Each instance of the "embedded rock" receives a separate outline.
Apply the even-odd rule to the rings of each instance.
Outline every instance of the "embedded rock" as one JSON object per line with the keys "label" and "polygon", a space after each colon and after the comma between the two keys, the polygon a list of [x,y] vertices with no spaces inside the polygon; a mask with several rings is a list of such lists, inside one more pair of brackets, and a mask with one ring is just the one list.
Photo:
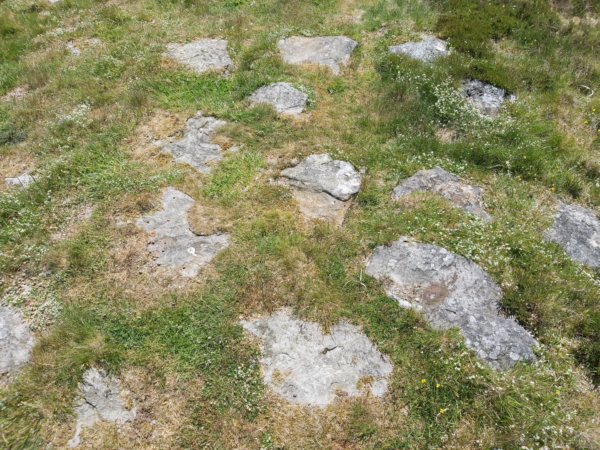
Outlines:
{"label": "embedded rock", "polygon": [[346,213],[351,205],[351,201],[342,201],[335,198],[324,192],[319,192],[307,191],[294,188],[292,192],[293,197],[302,213],[311,218],[321,220],[332,222],[339,227],[343,224]]}
{"label": "embedded rock", "polygon": [[440,167],[429,170],[423,170],[419,171],[414,175],[406,179],[398,186],[393,190],[392,199],[396,200],[414,191],[426,191],[438,194],[448,199],[458,207],[464,210],[472,213],[484,220],[490,220],[489,214],[485,211],[482,196],[482,190],[476,186],[463,184],[457,176],[446,171]]}
{"label": "embedded rock", "polygon": [[81,55],[81,51],[72,39],[66,44],[66,46],[71,52],[73,54],[77,56]]}
{"label": "embedded rock", "polygon": [[421,42],[409,42],[399,45],[389,47],[388,52],[395,54],[403,54],[415,59],[425,62],[432,62],[443,56],[447,55],[448,53],[446,42],[432,36],[426,36]]}
{"label": "embedded rock", "polygon": [[229,234],[215,234],[207,236],[198,236],[191,231],[186,217],[186,212],[194,202],[191,197],[169,186],[164,193],[162,201],[163,209],[151,215],[143,217],[137,220],[137,225],[150,233],[151,241],[148,246],[149,250],[158,254],[158,264],[179,268],[182,275],[188,277],[195,276],[200,268],[213,259],[216,253],[229,245]]}
{"label": "embedded rock", "polygon": [[261,360],[264,382],[270,386],[273,390],[293,403],[308,404],[323,407],[332,402],[336,396],[357,396],[369,389],[372,395],[380,397],[388,390],[386,377],[391,374],[393,367],[388,358],[378,351],[366,336],[355,326],[343,321],[332,327],[329,334],[324,335],[319,324],[296,319],[280,311],[271,316],[254,321],[242,321],[243,328],[261,339]]}
{"label": "embedded rock", "polygon": [[479,265],[445,249],[434,245],[408,242],[407,238],[402,238],[388,246],[380,246],[374,250],[367,264],[365,273],[383,282],[387,294],[398,301],[402,307],[419,309],[433,325],[440,329],[459,327],[465,339],[465,344],[490,366],[497,369],[508,369],[520,360],[531,361],[536,358],[531,348],[537,346],[536,340],[513,319],[499,315],[499,304],[502,294],[501,289]]}
{"label": "embedded rock", "polygon": [[227,50],[227,40],[215,39],[203,39],[185,44],[172,43],[167,45],[168,50],[166,56],[174,59],[199,73],[211,70],[226,72],[233,69],[233,63]]}
{"label": "embedded rock", "polygon": [[12,308],[4,306],[0,306],[0,374],[13,373],[17,371],[21,366],[29,361],[31,349],[34,344],[34,337],[28,325],[24,322],[20,313]]}
{"label": "embedded rock", "polygon": [[75,409],[78,416],[75,435],[72,439],[68,441],[69,446],[74,447],[80,444],[80,433],[83,427],[89,427],[99,420],[104,420],[117,423],[123,423],[133,419],[136,413],[135,408],[131,410],[126,409],[120,397],[121,389],[119,380],[112,376],[107,375],[106,372],[94,368],[90,368],[83,374],[83,381],[80,385],[81,393],[81,397]]}
{"label": "embedded rock", "polygon": [[357,45],[357,42],[347,37],[341,36],[317,37],[312,38],[292,36],[288,38],[280,40],[277,44],[283,59],[285,63],[294,64],[315,63],[325,65],[331,68],[334,74],[339,74],[339,64],[346,65],[352,52]]}
{"label": "embedded rock", "polygon": [[217,129],[226,123],[211,117],[204,117],[198,112],[195,116],[188,119],[186,125],[184,132],[184,137],[180,140],[165,146],[162,151],[173,154],[175,162],[181,162],[186,163],[192,166],[202,173],[209,173],[212,168],[210,164],[221,159],[222,159],[222,148],[218,145],[211,142],[212,137]]}
{"label": "embedded rock", "polygon": [[593,211],[574,204],[570,205],[561,203],[555,216],[555,220],[550,230],[545,233],[546,240],[552,241],[558,243],[574,260],[586,264],[592,268],[596,268],[600,267],[600,222]]}
{"label": "embedded rock", "polygon": [[266,86],[261,87],[251,95],[250,100],[256,103],[268,103],[274,106],[278,113],[292,114],[296,115],[301,113],[305,107],[308,95],[294,88],[287,83],[283,82],[279,82]]}
{"label": "embedded rock", "polygon": [[28,187],[31,183],[35,181],[37,177],[31,176],[26,172],[16,177],[11,177],[5,178],[6,184],[10,187],[19,187],[19,186],[24,188]]}
{"label": "embedded rock", "polygon": [[469,80],[463,84],[462,94],[474,108],[489,115],[493,116],[499,113],[504,102],[507,99],[511,100],[513,96],[509,96],[504,89],[500,88],[479,80]]}

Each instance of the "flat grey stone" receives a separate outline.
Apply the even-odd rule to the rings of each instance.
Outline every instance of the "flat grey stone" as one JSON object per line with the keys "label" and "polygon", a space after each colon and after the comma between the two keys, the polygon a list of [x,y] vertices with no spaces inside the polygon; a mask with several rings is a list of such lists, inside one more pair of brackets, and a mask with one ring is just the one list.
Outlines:
{"label": "flat grey stone", "polygon": [[77,46],[73,40],[70,40],[66,45],[66,46],[71,52],[73,54],[77,56],[81,55],[81,51]]}
{"label": "flat grey stone", "polygon": [[292,193],[293,197],[302,213],[311,218],[325,221],[332,222],[339,227],[343,224],[346,213],[351,205],[351,201],[341,201],[324,192],[316,192],[293,188]]}
{"label": "flat grey stone", "polygon": [[190,277],[195,276],[200,268],[213,259],[216,253],[229,245],[229,234],[217,234],[206,236],[198,236],[191,231],[185,213],[194,202],[191,197],[169,186],[164,192],[162,201],[163,209],[152,214],[136,220],[137,226],[149,231],[151,240],[148,246],[149,251],[158,253],[158,264],[181,268],[180,272],[183,276]]}
{"label": "flat grey stone", "polygon": [[347,37],[341,36],[315,37],[313,38],[292,36],[288,38],[280,40],[277,44],[283,59],[285,63],[294,64],[315,63],[325,65],[331,68],[334,74],[339,74],[339,64],[346,65],[352,52],[357,45],[357,42]]}
{"label": "flat grey stone", "polygon": [[162,151],[172,154],[176,162],[181,162],[186,163],[197,169],[200,173],[208,173],[213,169],[210,164],[222,159],[222,148],[218,145],[211,142],[212,137],[217,129],[226,123],[211,117],[203,117],[199,111],[196,115],[187,120],[183,138],[164,147]]}
{"label": "flat grey stone", "polygon": [[31,349],[34,344],[34,337],[28,325],[24,322],[20,313],[12,308],[4,306],[0,306],[0,374],[13,374],[23,365],[29,361]]}
{"label": "flat grey stone", "polygon": [[422,41],[416,42],[408,42],[400,45],[390,46],[388,49],[389,52],[395,54],[403,54],[415,59],[425,62],[432,62],[439,58],[448,54],[446,42],[432,36],[426,36]]}
{"label": "flat grey stone", "polygon": [[359,396],[363,388],[368,387],[372,395],[380,397],[388,390],[387,377],[391,374],[393,367],[389,359],[379,351],[357,327],[343,321],[332,327],[329,334],[324,335],[319,324],[296,319],[280,311],[271,316],[254,321],[242,321],[244,328],[261,339],[261,360],[264,382],[276,392],[291,402],[319,406],[325,406],[332,402],[336,396]]}
{"label": "flat grey stone", "polygon": [[37,177],[30,175],[26,172],[16,177],[11,177],[5,178],[6,184],[10,187],[21,187],[25,188],[29,186],[33,182],[37,179]]}
{"label": "flat grey stone", "polygon": [[279,82],[270,85],[261,87],[251,95],[250,100],[256,103],[268,103],[274,106],[278,113],[283,113],[296,115],[301,113],[305,107],[308,95],[294,88],[286,82]]}
{"label": "flat grey stone", "polygon": [[513,101],[514,97],[507,94],[505,90],[480,80],[468,80],[463,85],[462,90],[462,94],[474,108],[486,114],[493,116],[499,113],[505,100]]}
{"label": "flat grey stone", "polygon": [[558,208],[553,225],[545,234],[546,240],[552,241],[557,243],[570,255],[573,260],[586,264],[592,268],[596,268],[600,267],[600,222],[593,211],[574,204],[570,205],[561,203]]}
{"label": "flat grey stone", "polygon": [[233,69],[233,62],[230,57],[227,48],[227,40],[217,39],[203,39],[185,44],[179,44],[175,43],[167,44],[167,49],[166,56],[174,59],[199,73],[211,70],[226,72]]}
{"label": "flat grey stone", "polygon": [[438,194],[448,199],[458,207],[464,210],[472,213],[484,220],[489,220],[490,216],[484,209],[482,190],[476,186],[463,184],[457,176],[446,171],[440,167],[436,167],[433,169],[419,171],[412,176],[406,179],[398,186],[393,190],[392,199],[396,200],[414,191],[426,191]]}
{"label": "flat grey stone", "polygon": [[531,348],[538,345],[535,339],[513,319],[499,315],[499,304],[502,294],[501,289],[479,265],[445,249],[434,245],[408,242],[407,238],[402,238],[388,246],[380,246],[374,250],[366,266],[366,274],[382,281],[387,294],[398,301],[401,306],[422,311],[425,317],[439,330],[458,326],[465,339],[465,344],[490,366],[497,369],[508,369],[520,360],[531,361],[536,358]]}
{"label": "flat grey stone", "polygon": [[126,409],[120,397],[121,389],[119,380],[112,376],[107,375],[106,372],[94,368],[90,368],[84,373],[82,383],[80,384],[81,396],[75,408],[78,417],[76,427],[76,433],[73,438],[68,441],[68,445],[72,448],[80,444],[81,440],[79,435],[84,427],[90,427],[99,420],[103,420],[118,423],[123,423],[134,419],[136,413],[135,408],[131,410]]}

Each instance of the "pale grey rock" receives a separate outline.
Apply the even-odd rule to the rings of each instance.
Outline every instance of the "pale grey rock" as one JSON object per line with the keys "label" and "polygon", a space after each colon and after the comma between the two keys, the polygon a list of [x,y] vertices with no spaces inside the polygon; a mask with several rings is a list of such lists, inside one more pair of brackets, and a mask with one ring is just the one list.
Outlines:
{"label": "pale grey rock", "polygon": [[80,384],[81,396],[75,408],[77,415],[76,433],[73,438],[68,441],[68,445],[73,448],[81,443],[80,434],[84,427],[90,427],[99,420],[103,420],[118,423],[124,423],[134,419],[136,412],[135,407],[131,410],[127,410],[120,397],[121,391],[120,383],[118,379],[112,376],[107,375],[105,371],[94,368],[90,368],[84,373],[82,383]]}
{"label": "pale grey rock", "polygon": [[482,191],[478,186],[463,184],[457,176],[446,171],[440,167],[436,167],[433,169],[419,171],[412,176],[406,179],[398,186],[393,190],[392,199],[396,200],[414,191],[426,191],[438,194],[448,199],[458,207],[464,210],[472,213],[484,220],[490,220],[489,214],[485,211],[484,207]]}
{"label": "pale grey rock", "polygon": [[546,240],[552,241],[557,243],[570,255],[573,260],[586,264],[592,268],[596,268],[600,267],[600,222],[594,212],[590,210],[577,205],[560,203],[557,211],[555,215],[555,220],[550,230],[545,233]]}
{"label": "pale grey rock", "polygon": [[5,178],[5,183],[10,187],[21,187],[25,188],[35,181],[36,181],[37,177],[30,175],[26,172],[16,177],[11,177]]}
{"label": "pale grey rock", "polygon": [[181,268],[180,273],[186,277],[192,277],[196,275],[201,267],[213,259],[216,253],[229,245],[229,234],[217,234],[206,236],[198,236],[191,231],[186,216],[186,212],[194,202],[191,197],[169,186],[165,191],[162,200],[163,209],[151,215],[145,216],[137,220],[137,226],[149,231],[151,240],[148,246],[149,251],[158,253],[158,264]]}
{"label": "pale grey rock", "polygon": [[458,326],[465,339],[465,345],[473,351],[492,368],[507,369],[519,361],[531,361],[535,359],[532,348],[538,345],[535,339],[512,318],[507,318],[499,314],[499,304],[502,294],[501,289],[479,265],[443,248],[434,245],[409,242],[407,238],[402,238],[388,246],[379,246],[373,252],[366,266],[366,274],[382,281],[387,294],[398,301],[402,307],[418,309],[439,330]]}
{"label": "pale grey rock", "polygon": [[227,48],[227,40],[217,39],[200,39],[200,40],[184,44],[179,44],[175,43],[167,44],[167,49],[166,56],[174,59],[199,73],[210,70],[214,70],[222,72],[227,72],[233,69],[233,62],[230,57]]}
{"label": "pale grey rock", "polygon": [[357,396],[363,394],[365,386],[369,388],[373,396],[382,397],[388,389],[387,378],[392,373],[393,367],[389,359],[381,353],[357,327],[343,321],[332,327],[329,334],[323,334],[319,324],[295,319],[281,311],[270,316],[254,321],[242,321],[244,328],[261,339],[261,362],[264,382],[276,392],[291,402],[322,407],[328,405],[338,396]]}
{"label": "pale grey rock", "polygon": [[34,337],[28,325],[24,322],[20,313],[14,309],[6,306],[0,306],[0,374],[13,374],[29,360],[31,351],[34,344]]}
{"label": "pale grey rock", "polygon": [[196,115],[187,120],[183,138],[164,147],[162,151],[172,154],[176,162],[181,162],[189,164],[200,172],[205,174],[210,172],[212,168],[211,164],[223,158],[221,153],[222,149],[220,146],[211,142],[212,137],[217,129],[226,123],[211,117],[203,117],[199,111]]}
{"label": "pale grey rock", "polygon": [[285,178],[287,184],[306,190],[310,190],[316,192],[324,192],[340,200],[345,201],[350,199],[352,195],[358,192],[361,186],[361,174],[355,170],[353,166],[348,162],[337,160],[333,160],[328,154],[314,154],[305,159],[304,161],[294,167],[286,169],[281,172],[281,176]]}
{"label": "pale grey rock", "polygon": [[277,44],[283,59],[285,63],[294,64],[315,63],[325,65],[331,68],[334,74],[339,74],[339,64],[346,65],[354,48],[358,45],[357,42],[347,37],[341,36],[315,37],[311,38],[294,36],[280,40]]}
{"label": "pale grey rock", "polygon": [[468,80],[463,85],[462,90],[462,94],[474,108],[486,114],[493,116],[499,113],[505,100],[514,101],[514,96],[508,95],[505,90],[480,80]]}
{"label": "pale grey rock", "polygon": [[308,95],[294,88],[286,82],[279,82],[270,85],[261,87],[251,95],[250,100],[256,103],[267,103],[274,106],[278,113],[282,113],[296,115],[301,113],[305,107]]}
{"label": "pale grey rock", "polygon": [[66,45],[66,46],[71,52],[73,54],[77,56],[81,55],[81,51],[77,46],[73,40],[70,40]]}
{"label": "pale grey rock", "polygon": [[395,54],[403,54],[415,59],[425,62],[432,62],[443,56],[447,55],[448,53],[446,42],[432,36],[426,36],[422,41],[416,42],[408,42],[400,45],[390,46],[388,49],[389,52]]}

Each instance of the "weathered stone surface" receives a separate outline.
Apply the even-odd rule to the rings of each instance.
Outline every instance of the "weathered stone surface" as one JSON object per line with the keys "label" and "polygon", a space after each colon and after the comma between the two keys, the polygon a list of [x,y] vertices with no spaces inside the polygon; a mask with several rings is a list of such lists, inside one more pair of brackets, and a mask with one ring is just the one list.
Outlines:
{"label": "weathered stone surface", "polygon": [[332,327],[330,334],[324,335],[319,324],[296,319],[280,311],[271,316],[251,322],[242,321],[244,328],[262,340],[261,349],[264,381],[275,391],[291,402],[321,406],[325,406],[333,401],[336,396],[359,396],[364,388],[369,388],[373,396],[382,396],[388,389],[386,377],[391,374],[393,367],[389,359],[377,350],[366,336],[355,326],[343,321]]}
{"label": "weathered stone surface", "polygon": [[291,114],[296,115],[301,113],[305,106],[308,95],[294,88],[286,82],[280,82],[261,87],[251,95],[250,100],[256,103],[268,103],[274,106],[278,113]]}
{"label": "weathered stone surface", "polygon": [[338,227],[342,225],[344,221],[346,213],[351,205],[351,201],[342,201],[335,198],[324,192],[316,192],[303,190],[295,188],[292,191],[293,197],[302,213],[311,218],[332,222]]}
{"label": "weathered stone surface", "polygon": [[387,294],[398,301],[402,307],[419,309],[433,325],[440,329],[459,327],[465,339],[466,346],[476,352],[480,358],[493,368],[502,369],[510,368],[518,361],[524,360],[529,361],[536,359],[531,347],[537,346],[536,340],[523,328],[512,319],[498,314],[499,304],[502,294],[501,289],[479,265],[445,249],[434,245],[408,242],[407,238],[401,238],[389,246],[377,247],[373,252],[366,266],[366,273],[383,282]]}
{"label": "weathered stone surface", "polygon": [[226,72],[233,69],[233,63],[227,50],[227,40],[215,39],[203,39],[185,44],[172,43],[167,45],[168,50],[166,56],[174,59],[199,73],[211,70]]}
{"label": "weathered stone surface", "polygon": [[28,325],[24,322],[20,313],[12,308],[4,306],[0,306],[0,374],[13,373],[29,360],[31,349],[34,344],[34,337]]}
{"label": "weathered stone surface", "polygon": [[16,177],[11,177],[5,178],[6,184],[10,187],[21,187],[25,188],[29,186],[33,182],[37,179],[33,176],[26,172]]}
{"label": "weathered stone surface", "polygon": [[217,234],[206,236],[198,236],[191,231],[186,216],[186,212],[194,202],[192,198],[170,186],[164,193],[162,201],[163,209],[151,215],[143,217],[137,220],[137,225],[150,233],[151,241],[148,246],[149,250],[158,254],[158,260],[159,264],[180,268],[182,276],[191,277],[196,275],[200,267],[212,260],[217,252],[229,245],[229,234]]}
{"label": "weathered stone surface", "polygon": [[600,222],[593,211],[574,204],[570,205],[561,203],[558,208],[553,225],[545,234],[546,239],[557,243],[576,261],[584,263],[593,268],[600,268]]}
{"label": "weathered stone surface", "polygon": [[508,95],[504,89],[500,88],[479,80],[469,80],[463,84],[462,93],[473,106],[475,108],[480,111],[492,116],[499,113],[505,100],[513,98]]}
{"label": "weathered stone surface", "polygon": [[211,141],[216,130],[226,122],[210,117],[203,117],[199,111],[195,116],[188,119],[186,125],[183,138],[164,147],[162,151],[173,154],[175,162],[183,162],[192,166],[202,173],[209,173],[212,168],[210,164],[222,159],[222,148]]}
{"label": "weathered stone surface", "polygon": [[476,186],[463,184],[457,176],[446,171],[440,167],[432,169],[419,171],[412,176],[406,179],[398,186],[393,190],[392,197],[395,200],[414,191],[427,191],[439,194],[448,199],[458,207],[474,214],[485,220],[490,220],[489,214],[485,211],[482,197],[482,190]]}
{"label": "weathered stone surface", "polygon": [[302,162],[294,167],[286,169],[281,172],[281,176],[285,178],[287,184],[306,190],[310,190],[316,192],[324,192],[340,200],[345,201],[350,199],[352,195],[358,192],[361,186],[361,174],[357,172],[351,164],[347,162],[338,160],[333,160],[328,154],[316,154],[308,157]]}
{"label": "weathered stone surface", "polygon": [[439,58],[448,54],[446,42],[432,36],[426,36],[422,41],[416,42],[408,42],[400,45],[390,46],[388,49],[389,52],[395,54],[403,54],[415,59],[426,62],[432,62]]}
{"label": "weathered stone surface", "polygon": [[331,68],[334,74],[339,74],[339,64],[346,64],[349,59],[351,53],[357,45],[357,42],[347,37],[340,36],[316,37],[312,38],[292,36],[288,38],[280,40],[278,46],[284,62],[291,64],[315,63],[325,65]]}
{"label": "weathered stone surface", "polygon": [[68,441],[69,446],[74,447],[80,444],[80,433],[84,427],[90,427],[97,421],[102,420],[119,423],[123,423],[133,419],[136,413],[135,408],[131,410],[126,409],[120,396],[121,389],[119,380],[112,376],[107,375],[104,371],[99,370],[95,368],[90,368],[83,374],[83,381],[80,385],[81,393],[81,397],[75,409],[78,416],[75,435],[72,439]]}

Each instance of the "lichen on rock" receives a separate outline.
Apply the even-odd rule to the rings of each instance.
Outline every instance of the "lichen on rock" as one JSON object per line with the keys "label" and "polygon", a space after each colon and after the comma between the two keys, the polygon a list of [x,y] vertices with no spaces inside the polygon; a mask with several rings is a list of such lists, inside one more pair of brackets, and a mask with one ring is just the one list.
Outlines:
{"label": "lichen on rock", "polygon": [[34,344],[34,335],[20,313],[16,310],[10,307],[4,306],[0,306],[0,375],[13,375],[20,368],[29,361],[31,350]]}
{"label": "lichen on rock", "polygon": [[167,49],[166,56],[172,58],[199,73],[211,70],[219,71],[226,73],[233,69],[233,62],[230,57],[227,48],[227,40],[219,39],[201,39],[185,44],[181,44],[175,43],[167,44]]}
{"label": "lichen on rock", "polygon": [[296,115],[301,113],[305,107],[308,95],[296,89],[287,83],[281,82],[261,87],[250,96],[250,100],[255,103],[266,103],[270,104],[281,114],[285,114]]}
{"label": "lichen on rock", "polygon": [[402,44],[388,47],[388,52],[395,54],[402,54],[424,62],[432,62],[443,56],[447,55],[448,53],[446,42],[435,37],[431,36],[424,36],[423,40],[416,42],[409,42]]}
{"label": "lichen on rock", "polygon": [[339,64],[346,65],[354,48],[359,44],[355,41],[345,36],[305,37],[292,36],[281,40],[277,44],[283,59],[285,63],[294,64],[314,63],[324,65],[330,67],[334,74],[339,74]]}

